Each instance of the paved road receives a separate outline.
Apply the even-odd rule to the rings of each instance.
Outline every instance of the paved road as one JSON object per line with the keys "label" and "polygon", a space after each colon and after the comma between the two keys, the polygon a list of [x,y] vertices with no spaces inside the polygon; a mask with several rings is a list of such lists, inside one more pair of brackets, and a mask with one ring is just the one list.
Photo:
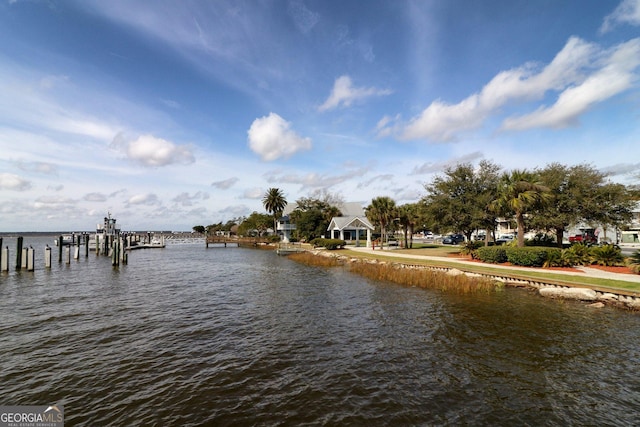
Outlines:
{"label": "paved road", "polygon": [[[525,271],[538,270],[542,272],[583,277],[586,275],[590,277],[602,278],[639,283],[640,283],[640,275],[616,273],[606,272],[598,269],[586,267],[575,267],[582,272],[568,271],[561,271],[538,268],[527,267],[507,266],[496,264],[491,264],[490,267],[499,269],[520,270]],[[455,258],[407,254],[398,252],[394,249],[388,249],[380,250],[379,248],[374,251],[370,248],[362,247],[351,247],[347,246],[347,249],[358,252],[365,252],[374,253],[378,255],[401,258],[431,260],[437,261],[454,262],[478,266],[478,262],[473,262],[463,258]]]}

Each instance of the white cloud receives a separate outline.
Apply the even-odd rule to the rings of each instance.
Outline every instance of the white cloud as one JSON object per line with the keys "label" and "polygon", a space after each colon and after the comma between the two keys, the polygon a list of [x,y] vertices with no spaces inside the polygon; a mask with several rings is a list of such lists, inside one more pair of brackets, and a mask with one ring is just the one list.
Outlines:
{"label": "white cloud", "polygon": [[618,6],[610,15],[606,16],[600,30],[601,33],[605,33],[610,31],[619,24],[640,25],[640,0],[623,0]]}
{"label": "white cloud", "polygon": [[331,93],[327,99],[322,105],[318,107],[318,111],[327,111],[339,107],[342,103],[342,106],[346,107],[350,106],[353,102],[373,96],[380,96],[392,94],[392,91],[385,89],[378,89],[373,87],[369,88],[359,88],[353,87],[350,77],[345,75],[337,78],[334,83],[334,86]]}
{"label": "white cloud", "polygon": [[152,193],[143,194],[135,195],[131,197],[126,201],[125,206],[129,207],[132,205],[141,205],[152,206],[161,204],[159,200],[157,195]]}
{"label": "white cloud", "polygon": [[225,190],[230,188],[240,180],[237,177],[233,177],[228,179],[220,181],[213,182],[211,185],[212,186],[219,189]]}
{"label": "white cloud", "polygon": [[301,185],[301,189],[326,189],[345,182],[353,178],[363,177],[369,171],[370,167],[359,167],[340,175],[319,174],[314,172],[302,175],[295,173],[286,173],[272,172],[265,174],[265,179],[271,183],[284,183]]}
{"label": "white cloud", "polygon": [[45,174],[50,175],[57,175],[58,171],[58,167],[54,164],[45,162],[33,162],[17,161],[18,168],[24,171],[29,172],[33,172]]}
{"label": "white cloud", "polygon": [[440,172],[449,167],[462,163],[472,163],[483,158],[484,156],[480,151],[476,151],[471,153],[464,155],[452,158],[448,160],[439,162],[427,162],[419,166],[415,167],[411,173],[411,175],[418,175],[434,173]]}
{"label": "white cloud", "polygon": [[[449,104],[439,100],[434,101],[418,116],[412,119],[400,134],[402,139],[428,139],[440,142],[454,141],[459,133],[480,127],[489,116],[502,106],[515,100],[531,100],[540,99],[548,90],[559,90],[584,78],[581,72],[594,58],[595,47],[573,36],[550,63],[539,72],[535,73],[534,66],[530,64],[511,70],[500,72],[478,93],[471,95],[457,104]],[[379,134],[385,131],[386,122],[380,122],[379,127]]]}
{"label": "white cloud", "polygon": [[300,1],[291,1],[288,6],[288,12],[295,24],[296,28],[304,34],[309,33],[315,26],[319,22],[320,18],[319,14],[310,10]]}
{"label": "white cloud", "polygon": [[128,159],[147,167],[153,167],[166,166],[172,164],[190,164],[194,162],[195,158],[189,146],[183,145],[178,145],[166,140],[149,135],[142,135],[132,141],[127,141],[121,132],[114,139],[110,146],[122,152]]}
{"label": "white cloud", "polygon": [[265,193],[263,189],[261,188],[253,187],[255,188],[250,188],[245,190],[242,196],[242,198],[251,199],[262,199]]}
{"label": "white cloud", "polygon": [[192,195],[186,192],[181,193],[172,199],[172,201],[183,206],[193,206],[193,202],[199,200],[204,200],[209,199],[209,194],[205,192],[198,191]]}
{"label": "white cloud", "polygon": [[616,47],[604,61],[602,68],[594,73],[578,85],[569,87],[560,94],[555,104],[547,108],[541,107],[535,112],[518,117],[509,118],[504,121],[502,129],[511,130],[521,130],[540,127],[562,128],[573,124],[577,118],[595,104],[601,102],[630,88],[636,83],[638,77],[634,72],[640,65],[640,39],[635,39]]}
{"label": "white cloud", "polygon": [[303,138],[290,129],[291,124],[275,113],[268,114],[270,115],[255,119],[248,131],[248,139],[250,148],[265,161],[272,161],[282,157],[287,158],[299,151],[311,149],[311,138]]}
{"label": "white cloud", "polygon": [[91,202],[103,202],[107,200],[107,196],[101,193],[95,192],[91,192],[93,193],[88,193],[84,195],[83,200]]}
{"label": "white cloud", "polygon": [[0,173],[0,190],[24,191],[29,190],[32,186],[31,182],[17,175],[8,173]]}

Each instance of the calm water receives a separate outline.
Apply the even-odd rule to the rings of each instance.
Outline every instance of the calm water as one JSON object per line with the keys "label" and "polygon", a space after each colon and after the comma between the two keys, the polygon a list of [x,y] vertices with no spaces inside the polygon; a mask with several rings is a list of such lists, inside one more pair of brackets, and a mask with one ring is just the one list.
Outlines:
{"label": "calm water", "polygon": [[[26,405],[64,403],[66,425],[166,426],[231,425],[640,425],[640,315],[613,309],[593,310],[580,304],[549,301],[521,290],[508,290],[492,295],[460,296],[366,280],[342,270],[303,266],[271,252],[233,248],[206,249],[201,245],[178,245],[132,252],[129,264],[114,271],[106,257],[88,256],[65,266],[56,264],[49,272],[43,268],[43,241],[26,240],[37,249],[36,272],[0,274],[0,404]],[[5,239],[13,253],[16,246]]]}

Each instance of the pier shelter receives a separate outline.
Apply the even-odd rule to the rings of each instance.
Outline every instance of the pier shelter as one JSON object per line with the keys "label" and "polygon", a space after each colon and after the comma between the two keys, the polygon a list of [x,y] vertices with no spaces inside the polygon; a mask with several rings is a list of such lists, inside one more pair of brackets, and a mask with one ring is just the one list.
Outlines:
{"label": "pier shelter", "polygon": [[356,216],[347,216],[333,217],[329,225],[328,230],[332,238],[356,242],[356,246],[360,246],[360,240],[366,236],[366,246],[371,247],[371,235],[374,227],[364,215],[360,216],[354,215]]}

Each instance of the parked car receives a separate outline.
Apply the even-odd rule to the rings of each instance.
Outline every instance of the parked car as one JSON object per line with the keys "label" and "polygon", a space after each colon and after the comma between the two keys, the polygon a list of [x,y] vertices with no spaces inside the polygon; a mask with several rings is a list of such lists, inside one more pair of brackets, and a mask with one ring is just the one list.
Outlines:
{"label": "parked car", "polygon": [[497,245],[501,245],[507,243],[509,243],[515,240],[515,236],[511,234],[507,234],[503,235],[500,235],[498,239],[496,239],[495,244]]}
{"label": "parked car", "polygon": [[577,234],[569,237],[569,242],[572,244],[576,244],[581,243],[587,245],[597,244],[598,240],[596,236],[595,235],[587,234]]}
{"label": "parked car", "polygon": [[465,241],[465,239],[464,235],[460,234],[451,234],[443,238],[442,243],[444,244],[448,244],[455,245]]}

